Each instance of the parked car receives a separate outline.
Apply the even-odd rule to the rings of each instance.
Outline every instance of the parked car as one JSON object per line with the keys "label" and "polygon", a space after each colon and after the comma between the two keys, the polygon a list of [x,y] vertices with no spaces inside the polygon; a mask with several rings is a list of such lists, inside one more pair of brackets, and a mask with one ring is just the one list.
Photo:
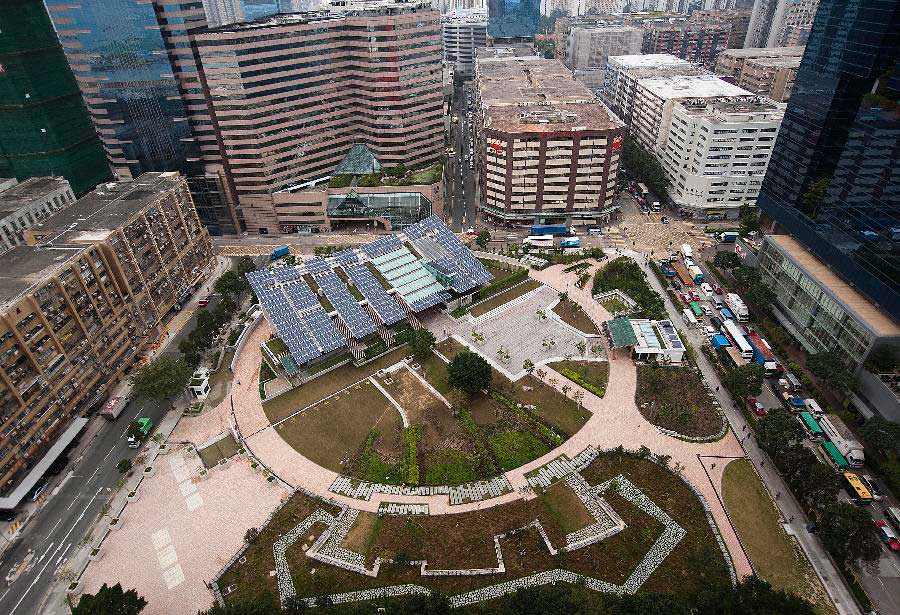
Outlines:
{"label": "parked car", "polygon": [[662,216],[661,219],[661,223],[664,224],[669,224],[669,218],[665,216]]}
{"label": "parked car", "polygon": [[198,301],[198,306],[201,307],[205,307],[209,305],[210,300],[208,297]]}
{"label": "parked car", "polygon": [[707,317],[711,317],[713,316],[713,312],[712,307],[707,304],[702,305],[702,309],[704,313]]}
{"label": "parked car", "polygon": [[6,522],[10,522],[14,521],[17,516],[17,512],[14,510],[4,510],[0,512],[0,521]]}
{"label": "parked car", "polygon": [[47,488],[47,483],[43,482],[35,486],[27,496],[30,501],[35,502]]}
{"label": "parked car", "polygon": [[686,304],[690,303],[692,299],[691,298],[688,294],[684,293],[680,293],[680,297],[682,301]]}
{"label": "parked car", "polygon": [[682,290],[682,286],[680,282],[678,280],[672,279],[671,282],[672,287],[679,291]]}
{"label": "parked car", "polygon": [[690,294],[691,297],[693,301],[700,301],[702,298],[698,291],[694,290],[692,290]]}
{"label": "parked car", "polygon": [[747,399],[748,408],[758,416],[763,416],[767,414],[767,411],[761,402],[759,402],[755,397],[751,397]]}
{"label": "parked car", "polygon": [[715,294],[720,295],[724,294],[724,289],[717,284],[713,284],[713,290]]}
{"label": "parked car", "polygon": [[706,327],[705,325],[705,332],[708,337],[712,337],[713,336],[717,333],[716,329],[711,326],[707,325]]}
{"label": "parked car", "polygon": [[900,551],[900,541],[892,528],[888,525],[886,521],[880,520],[876,520],[874,523],[879,537],[891,551],[895,552]]}
{"label": "parked car", "polygon": [[707,282],[703,282],[700,286],[703,291],[708,295],[712,295],[714,291],[713,290],[712,286],[708,283]]}
{"label": "parked car", "polygon": [[884,500],[884,495],[875,479],[869,475],[862,475],[861,479],[863,483],[868,489],[872,495],[873,499],[877,501],[881,501]]}

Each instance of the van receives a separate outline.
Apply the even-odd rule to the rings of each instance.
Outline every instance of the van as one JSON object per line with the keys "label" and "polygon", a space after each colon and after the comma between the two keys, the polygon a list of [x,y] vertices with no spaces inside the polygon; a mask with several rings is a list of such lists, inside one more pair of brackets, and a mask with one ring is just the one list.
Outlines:
{"label": "van", "polygon": [[711,316],[710,321],[711,325],[717,330],[720,330],[723,325],[723,321],[719,318],[715,316]]}
{"label": "van", "polygon": [[790,387],[792,391],[797,392],[802,391],[802,384],[797,377],[790,373],[785,373],[784,378]]}
{"label": "van", "polygon": [[603,234],[602,229],[599,227],[590,227],[588,230],[588,235],[591,236],[602,236]]}
{"label": "van", "polygon": [[891,525],[899,531],[900,531],[900,508],[894,507],[887,507],[884,512],[886,518]]}
{"label": "van", "polygon": [[712,296],[712,298],[711,299],[716,309],[719,310],[723,308],[724,306],[723,302],[720,298],[716,296]]}
{"label": "van", "polygon": [[713,311],[711,307],[707,304],[702,305],[703,314],[709,317],[713,316]]}
{"label": "van", "polygon": [[702,290],[708,295],[711,296],[714,294],[712,286],[707,282],[703,282],[701,285]]}

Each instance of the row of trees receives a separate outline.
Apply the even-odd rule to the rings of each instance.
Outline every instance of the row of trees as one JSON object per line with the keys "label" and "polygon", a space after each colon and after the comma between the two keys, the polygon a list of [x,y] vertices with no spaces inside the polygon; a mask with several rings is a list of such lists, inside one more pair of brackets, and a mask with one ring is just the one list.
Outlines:
{"label": "row of trees", "polygon": [[628,137],[622,150],[622,164],[632,177],[643,183],[658,197],[663,198],[667,193],[669,182],[667,175],[658,160],[632,138]]}

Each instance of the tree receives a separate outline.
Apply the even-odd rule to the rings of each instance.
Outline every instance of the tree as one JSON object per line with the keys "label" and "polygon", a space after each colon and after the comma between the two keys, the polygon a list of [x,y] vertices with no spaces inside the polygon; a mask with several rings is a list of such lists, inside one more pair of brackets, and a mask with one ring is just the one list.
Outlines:
{"label": "tree", "polygon": [[774,456],[777,451],[781,451],[795,442],[801,441],[803,437],[802,425],[786,412],[777,411],[768,414],[760,419],[756,430],[759,443],[769,454]]}
{"label": "tree", "polygon": [[741,206],[739,215],[741,226],[743,232],[750,232],[759,231],[760,226],[759,219],[759,213],[757,207],[745,205]]}
{"label": "tree", "polygon": [[256,527],[252,527],[247,529],[245,533],[244,540],[245,542],[250,543],[254,541],[259,535],[259,531]]}
{"label": "tree", "polygon": [[745,578],[734,588],[727,586],[712,588],[701,593],[695,612],[701,615],[768,615],[772,613],[790,613],[794,615],[814,615],[815,609],[809,602],[783,590],[776,590],[767,582],[753,575]]}
{"label": "tree", "polygon": [[806,362],[809,369],[816,377],[823,381],[840,390],[849,390],[855,388],[856,384],[856,379],[854,375],[834,352],[819,352],[808,357]]}
{"label": "tree", "polygon": [[760,308],[766,308],[776,301],[776,293],[768,286],[761,282],[754,284],[747,291],[746,296],[749,301]]}
{"label": "tree", "polygon": [[622,163],[631,175],[646,184],[653,193],[661,197],[666,194],[669,181],[664,169],[655,157],[644,149],[633,139],[629,137],[625,141],[622,154]]}
{"label": "tree", "polygon": [[713,258],[713,263],[720,268],[730,270],[741,266],[743,260],[734,251],[718,251]]}
{"label": "tree", "polygon": [[875,533],[871,517],[868,512],[854,505],[838,501],[825,507],[819,521],[819,535],[825,547],[835,559],[849,566],[855,566],[857,562],[870,563],[877,560],[881,553],[881,545]]}
{"label": "tree", "polygon": [[866,421],[859,430],[866,443],[884,452],[895,451],[900,452],[900,424],[889,421],[880,416],[876,415]]}
{"label": "tree", "polygon": [[117,583],[111,587],[104,583],[95,595],[86,593],[82,595],[77,605],[71,609],[72,615],[137,615],[146,607],[147,601],[134,590],[123,591],[121,584]]}
{"label": "tree", "polygon": [[244,277],[239,275],[236,271],[232,270],[226,272],[213,283],[213,290],[217,293],[223,295],[239,295],[249,289],[249,284]]}
{"label": "tree", "polygon": [[822,178],[809,185],[806,191],[801,198],[802,211],[811,218],[815,218],[819,208],[825,197],[830,184],[830,178]]}
{"label": "tree", "polygon": [[749,288],[756,284],[761,283],[762,280],[760,272],[754,268],[741,265],[735,268],[732,272],[732,274],[737,282],[744,288]]}
{"label": "tree", "polygon": [[531,374],[535,369],[535,365],[533,361],[529,359],[525,359],[523,362],[523,369],[527,374]]}
{"label": "tree", "polygon": [[725,384],[733,394],[743,400],[749,397],[760,394],[765,371],[757,362],[753,361],[744,365],[738,367],[730,371],[725,378]]}
{"label": "tree", "polygon": [[807,453],[807,463],[801,466],[797,466],[792,486],[798,494],[805,499],[810,506],[820,509],[828,503],[836,500],[841,487],[840,480],[831,468],[815,459],[809,450],[804,448]]}
{"label": "tree", "polygon": [[459,389],[471,395],[490,386],[492,377],[491,367],[485,359],[479,355],[464,349],[453,358],[447,368],[448,382],[452,387]]}
{"label": "tree", "polygon": [[900,364],[900,353],[896,347],[887,344],[876,347],[870,354],[865,365],[867,370],[878,374],[893,373]]}
{"label": "tree", "polygon": [[295,595],[291,595],[284,601],[283,610],[289,615],[298,615],[309,610],[306,601]]}
{"label": "tree", "polygon": [[256,270],[256,267],[253,261],[253,259],[247,256],[243,256],[238,259],[236,264],[235,269],[238,274],[243,277],[248,273]]}
{"label": "tree", "polygon": [[134,396],[139,399],[150,399],[158,401],[163,401],[183,391],[187,386],[193,371],[183,359],[175,359],[171,357],[162,356],[146,364],[133,373],[130,379]]}
{"label": "tree", "polygon": [[427,359],[431,356],[433,348],[436,342],[435,336],[429,331],[424,329],[414,330],[408,335],[407,342],[415,355],[418,359],[423,361]]}
{"label": "tree", "polygon": [[476,237],[475,242],[482,250],[486,249],[488,243],[491,239],[491,234],[486,230],[481,230]]}
{"label": "tree", "polygon": [[119,473],[124,474],[129,471],[132,467],[132,460],[124,458],[117,463],[116,468]]}

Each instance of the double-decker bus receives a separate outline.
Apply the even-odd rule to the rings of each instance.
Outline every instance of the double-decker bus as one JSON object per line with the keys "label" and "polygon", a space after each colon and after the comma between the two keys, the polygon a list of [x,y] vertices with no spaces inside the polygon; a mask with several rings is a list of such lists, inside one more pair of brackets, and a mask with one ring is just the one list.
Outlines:
{"label": "double-decker bus", "polygon": [[808,438],[815,442],[820,442],[824,440],[825,436],[823,431],[811,413],[807,412],[799,412],[799,419]]}
{"label": "double-decker bus", "polygon": [[850,468],[849,463],[833,443],[826,441],[819,445],[824,454],[826,462],[837,470],[844,471]]}
{"label": "double-decker bus", "polygon": [[871,504],[874,499],[872,493],[860,479],[858,475],[852,472],[843,472],[842,476],[845,490],[853,501],[858,504]]}

